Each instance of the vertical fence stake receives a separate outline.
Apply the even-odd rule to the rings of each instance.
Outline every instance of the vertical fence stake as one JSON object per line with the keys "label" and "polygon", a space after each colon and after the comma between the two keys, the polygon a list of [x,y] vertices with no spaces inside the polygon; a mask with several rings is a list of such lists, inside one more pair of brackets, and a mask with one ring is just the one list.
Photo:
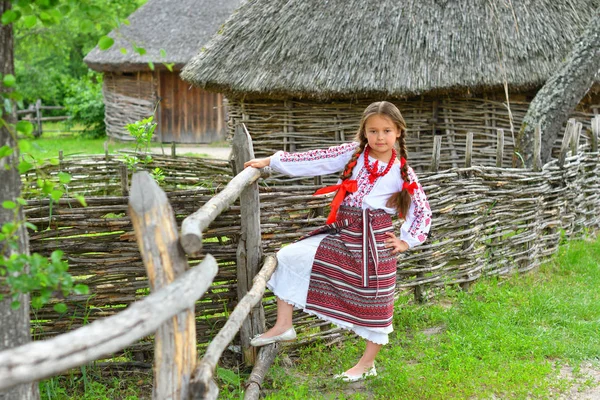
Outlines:
{"label": "vertical fence stake", "polygon": [[467,132],[466,142],[465,155],[465,167],[469,169],[472,165],[472,159],[473,139],[473,132]]}
{"label": "vertical fence stake", "polygon": [[566,126],[562,142],[561,147],[559,158],[559,166],[563,168],[566,158],[567,152],[568,152],[572,134],[574,129],[575,119],[569,119]]}
{"label": "vertical fence stake", "polygon": [[571,145],[571,152],[572,156],[578,155],[578,151],[580,136],[582,128],[582,123],[580,122],[576,122],[574,121],[573,131],[572,133],[570,147]]}
{"label": "vertical fence stake", "polygon": [[109,157],[108,141],[107,139],[104,143],[104,149],[105,157],[105,161],[108,161]]}
{"label": "vertical fence stake", "polygon": [[[150,287],[153,292],[168,285],[188,269],[187,259],[179,242],[178,229],[173,211],[165,193],[148,173],[144,171],[134,174],[132,181],[131,194],[129,198],[129,212],[136,235],[139,249],[148,275]],[[173,317],[155,332],[155,351],[153,399],[187,400],[190,380],[195,367],[197,357],[196,342],[195,308],[192,306]]]}
{"label": "vertical fence stake", "polygon": [[177,143],[173,142],[171,144],[171,156],[172,158],[176,158],[176,144]]}
{"label": "vertical fence stake", "polygon": [[592,152],[597,152],[598,150],[598,143],[600,131],[600,115],[597,115],[592,119],[591,124],[591,131],[592,135],[591,140],[591,148]]}
{"label": "vertical fence stake", "polygon": [[541,162],[541,125],[542,124],[538,123],[535,128],[534,133],[533,159],[533,171],[537,172],[541,171],[542,167]]}
{"label": "vertical fence stake", "polygon": [[439,165],[440,161],[441,151],[442,135],[434,135],[433,147],[432,158],[431,171],[436,173],[439,169]]}
{"label": "vertical fence stake", "polygon": [[496,156],[496,167],[501,168],[502,166],[503,161],[504,145],[504,130],[502,129],[497,129],[497,135]]}
{"label": "vertical fence stake", "polygon": [[[254,276],[259,272],[262,255],[261,230],[260,223],[260,207],[258,183],[254,183],[243,190],[240,196],[241,220],[241,235],[237,251],[237,293],[239,301],[251,289]],[[265,316],[261,301],[252,310],[240,329],[241,343],[245,365],[254,365],[257,356],[256,348],[250,346],[250,338],[265,331]],[[244,124],[237,124],[233,141],[233,152],[237,171],[243,171],[245,162],[255,157],[251,138]]]}
{"label": "vertical fence stake", "polygon": [[128,173],[127,166],[123,164],[119,165],[119,172],[120,176],[121,188],[122,196],[126,198],[129,194],[128,175]]}
{"label": "vertical fence stake", "polygon": [[42,103],[40,98],[36,102],[36,108],[35,106],[36,113],[37,133],[37,137],[41,136],[43,131],[42,124],[41,107]]}

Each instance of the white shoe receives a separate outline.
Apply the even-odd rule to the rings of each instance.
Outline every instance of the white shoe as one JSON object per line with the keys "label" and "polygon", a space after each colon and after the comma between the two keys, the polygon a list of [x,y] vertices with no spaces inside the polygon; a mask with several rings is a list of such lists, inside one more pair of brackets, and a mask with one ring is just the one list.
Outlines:
{"label": "white shoe", "polygon": [[377,376],[377,372],[376,371],[375,366],[373,366],[366,372],[360,375],[352,375],[348,374],[345,372],[334,376],[334,379],[338,379],[343,381],[344,382],[355,382],[363,380],[368,377],[373,377]]}
{"label": "white shoe", "polygon": [[250,344],[255,347],[265,346],[266,345],[282,341],[291,341],[297,338],[296,332],[293,326],[291,328],[282,333],[282,334],[266,338],[262,338],[262,334],[251,339]]}

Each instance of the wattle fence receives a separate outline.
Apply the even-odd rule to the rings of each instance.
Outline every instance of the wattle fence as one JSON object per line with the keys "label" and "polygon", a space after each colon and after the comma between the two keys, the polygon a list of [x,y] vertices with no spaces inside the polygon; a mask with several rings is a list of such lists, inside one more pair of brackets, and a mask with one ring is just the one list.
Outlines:
{"label": "wattle fence", "polygon": [[[425,244],[398,257],[398,290],[413,290],[417,299],[424,300],[431,288],[454,284],[466,288],[483,275],[504,275],[531,270],[555,253],[562,236],[575,237],[600,229],[600,156],[598,152],[600,116],[591,121],[591,129],[582,132],[581,124],[570,122],[564,135],[559,158],[541,166],[537,160],[533,169],[522,169],[472,165],[472,135],[468,133],[463,159],[454,162],[463,166],[439,170],[443,136],[434,136],[430,171],[418,174],[428,198],[433,212],[432,234]],[[83,207],[70,197],[53,204],[46,200],[29,199],[25,216],[41,230],[31,234],[32,251],[48,254],[54,249],[62,249],[68,257],[72,275],[90,287],[91,296],[73,296],[67,299],[68,312],[58,316],[50,306],[33,313],[32,324],[36,339],[45,339],[77,328],[108,316],[117,315],[132,303],[148,295],[148,275],[140,255],[128,209],[129,175],[118,159],[104,156],[66,159],[57,166],[45,167],[44,174],[55,175],[60,171],[70,172],[74,178],[67,190],[69,195],[85,194],[88,207]],[[186,250],[196,244],[215,258],[219,269],[201,300],[195,303],[195,342],[206,345],[228,321],[228,317],[247,294],[252,277],[240,273],[240,259],[251,259],[247,254],[240,254],[240,243],[259,231],[262,254],[274,253],[284,244],[293,241],[324,222],[330,197],[312,197],[320,181],[311,179],[289,180],[279,175],[259,182],[259,203],[255,217],[261,220],[257,230],[241,219],[239,203],[222,205],[223,211],[207,226],[190,236],[184,225],[182,243]],[[178,225],[198,208],[231,189],[234,180],[228,162],[199,159],[157,157],[149,168],[162,167],[166,179],[161,183]],[[348,337],[341,330],[306,315],[296,314],[295,322],[301,337],[292,347],[318,340],[337,341]],[[254,363],[256,355],[248,352],[247,342],[250,334],[275,319],[273,299],[267,296],[263,301],[264,311],[252,308],[250,328],[242,328],[240,338],[245,361]],[[134,344],[121,346],[143,362],[151,361],[152,337],[148,336]],[[499,166],[504,156],[501,145],[496,150]],[[25,186],[36,180],[36,176],[24,176]],[[199,257],[188,256],[190,266],[198,264]],[[239,291],[241,275],[245,278],[244,291]],[[215,354],[211,353],[211,365],[214,373]]]}

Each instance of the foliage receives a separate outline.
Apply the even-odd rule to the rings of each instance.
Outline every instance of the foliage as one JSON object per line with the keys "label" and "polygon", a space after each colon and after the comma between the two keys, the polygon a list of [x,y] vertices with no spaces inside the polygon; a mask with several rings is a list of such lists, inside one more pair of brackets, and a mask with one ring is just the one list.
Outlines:
{"label": "foliage", "polygon": [[[152,157],[149,152],[150,145],[157,125],[153,120],[153,116],[148,117],[148,118],[125,125],[129,133],[135,140],[136,145],[134,150],[136,154],[132,155],[124,155],[124,161],[128,169],[132,171],[137,171],[140,160],[145,167],[153,161]],[[157,182],[161,182],[165,179],[164,174],[161,168],[154,168],[150,173]],[[139,154],[141,151],[141,159]]]}
{"label": "foliage", "polygon": [[88,67],[83,61],[84,56],[97,45],[104,36],[113,29],[118,28],[119,21],[126,17],[147,0],[65,0],[29,1],[19,0],[13,2],[13,9],[22,15],[15,22],[15,74],[17,78],[17,84],[26,104],[35,102],[39,97],[44,104],[63,105],[65,98],[69,95],[71,83],[88,75]]}
{"label": "foliage", "polygon": [[106,127],[104,119],[104,114],[105,108],[102,93],[102,75],[91,71],[87,75],[78,80],[68,77],[63,80],[70,81],[70,84],[66,85],[67,91],[64,103],[68,113],[71,117],[69,121],[71,128],[75,124],[80,124],[84,126],[85,130],[83,136],[87,138],[100,138],[106,136]]}

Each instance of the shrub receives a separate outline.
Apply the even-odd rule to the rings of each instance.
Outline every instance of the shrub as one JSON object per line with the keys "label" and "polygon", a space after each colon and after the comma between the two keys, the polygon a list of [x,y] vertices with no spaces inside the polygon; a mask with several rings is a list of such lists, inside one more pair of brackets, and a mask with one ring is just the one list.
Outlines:
{"label": "shrub", "polygon": [[80,124],[84,126],[84,131],[83,135],[88,138],[98,138],[106,136],[106,127],[104,119],[105,110],[102,93],[102,75],[91,70],[87,75],[80,79],[76,79],[69,77],[65,77],[65,85],[67,92],[65,99],[65,106],[70,116],[69,125]]}

